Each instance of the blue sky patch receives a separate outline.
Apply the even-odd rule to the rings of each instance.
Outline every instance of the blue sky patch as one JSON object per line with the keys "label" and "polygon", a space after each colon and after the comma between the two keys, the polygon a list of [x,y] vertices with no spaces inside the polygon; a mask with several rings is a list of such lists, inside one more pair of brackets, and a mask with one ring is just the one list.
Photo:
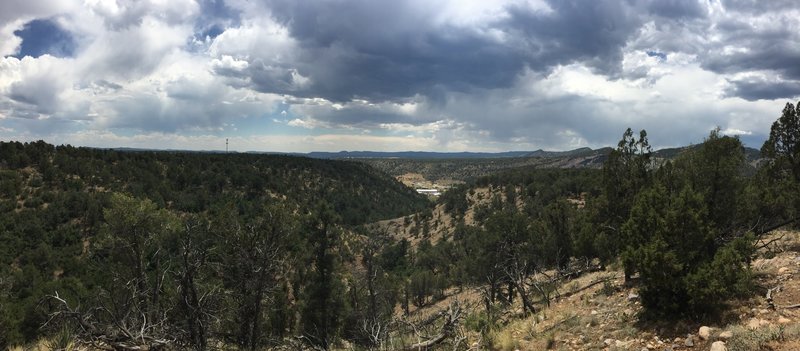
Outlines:
{"label": "blue sky patch", "polygon": [[72,57],[74,53],[76,46],[75,40],[70,33],[64,30],[56,23],[47,19],[38,19],[26,23],[22,29],[14,32],[16,36],[22,39],[18,54],[14,57],[21,58],[27,56],[38,57],[47,54],[57,57]]}
{"label": "blue sky patch", "polygon": [[667,57],[667,54],[665,53],[660,52],[656,51],[646,51],[647,55],[651,57],[655,57],[659,59],[659,61],[663,62],[666,61]]}

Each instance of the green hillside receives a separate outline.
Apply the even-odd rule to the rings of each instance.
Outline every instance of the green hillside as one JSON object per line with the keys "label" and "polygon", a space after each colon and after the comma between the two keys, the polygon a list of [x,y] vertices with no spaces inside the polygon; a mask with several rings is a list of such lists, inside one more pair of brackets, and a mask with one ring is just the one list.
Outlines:
{"label": "green hillside", "polygon": [[[91,296],[99,291],[112,292],[104,286],[104,271],[109,269],[106,240],[115,240],[115,233],[107,233],[115,216],[109,213],[115,193],[127,194],[129,205],[140,204],[154,213],[166,213],[175,218],[199,218],[209,224],[221,225],[219,218],[225,217],[229,226],[216,232],[222,232],[233,227],[253,227],[263,219],[265,208],[279,207],[289,218],[287,222],[302,222],[308,227],[321,215],[318,209],[327,208],[335,214],[328,222],[346,227],[409,214],[428,207],[428,200],[389,177],[362,163],[270,155],[119,151],[49,145],[43,142],[28,143],[0,142],[0,298],[0,344],[34,341],[47,317],[40,303],[42,298],[57,291],[70,297],[74,303],[94,305]],[[317,238],[286,240],[296,247],[287,250],[305,251]],[[146,235],[159,232],[162,236],[175,231],[157,227]],[[230,243],[226,239],[213,245],[221,248]],[[169,256],[179,253],[175,247],[167,250]],[[302,235],[313,235],[311,228]],[[157,267],[145,267],[148,272]]]}

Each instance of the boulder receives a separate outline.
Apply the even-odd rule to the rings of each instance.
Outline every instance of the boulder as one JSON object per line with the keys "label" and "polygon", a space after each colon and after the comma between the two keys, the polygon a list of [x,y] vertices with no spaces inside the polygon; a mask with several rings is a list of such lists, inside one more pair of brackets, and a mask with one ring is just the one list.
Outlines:
{"label": "boulder", "polygon": [[777,321],[778,324],[784,325],[789,324],[792,322],[791,319],[781,316],[780,316]]}
{"label": "boulder", "polygon": [[725,342],[721,341],[715,341],[711,346],[710,351],[727,351],[727,346],[726,348]]}
{"label": "boulder", "polygon": [[733,335],[734,334],[730,331],[724,331],[718,335],[718,338],[721,340],[726,341],[732,337]]}
{"label": "boulder", "polygon": [[693,339],[690,335],[689,338],[688,336],[684,342],[684,346],[689,347],[693,347],[694,345]]}
{"label": "boulder", "polygon": [[699,329],[698,333],[699,337],[703,340],[707,340],[710,338],[711,334],[711,328],[707,326],[701,326]]}

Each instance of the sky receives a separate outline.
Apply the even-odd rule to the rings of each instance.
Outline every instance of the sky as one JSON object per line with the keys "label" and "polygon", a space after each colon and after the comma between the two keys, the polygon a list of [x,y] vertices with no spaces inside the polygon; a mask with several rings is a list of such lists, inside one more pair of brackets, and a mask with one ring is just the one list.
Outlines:
{"label": "sky", "polygon": [[222,150],[228,138],[231,150],[296,152],[356,150],[389,151],[457,151],[562,150],[616,145],[626,128],[647,130],[651,146],[670,147],[699,143],[716,126],[726,135],[738,135],[745,144],[759,149],[785,104],[800,99],[800,2],[790,0],[319,0],[2,0],[0,12],[0,140],[34,141],[97,147],[136,147],[165,149]]}

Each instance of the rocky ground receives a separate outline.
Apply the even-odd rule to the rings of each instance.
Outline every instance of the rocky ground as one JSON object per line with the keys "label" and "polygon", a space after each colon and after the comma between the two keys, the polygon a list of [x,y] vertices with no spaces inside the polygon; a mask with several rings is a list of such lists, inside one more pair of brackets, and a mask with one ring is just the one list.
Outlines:
{"label": "rocky ground", "polygon": [[[566,350],[705,350],[721,351],[756,350],[800,350],[800,309],[794,307],[800,300],[800,281],[796,278],[800,270],[800,232],[779,232],[770,236],[767,240],[777,239],[759,252],[759,256],[752,264],[757,287],[759,294],[748,300],[731,302],[730,308],[723,315],[710,317],[706,320],[686,320],[667,323],[649,323],[638,318],[641,309],[636,288],[624,287],[620,273],[616,275],[610,284],[599,285],[558,302],[535,317],[519,321],[511,325],[500,333],[500,341],[511,336],[510,340],[519,340],[514,349],[534,350],[547,348]],[[583,286],[607,273],[598,272],[583,277],[569,284]],[[773,289],[771,294],[775,308],[771,308],[766,296],[768,289]],[[500,348],[513,349],[501,344]]]}
{"label": "rocky ground", "polygon": [[[501,327],[489,332],[480,333],[464,326],[468,346],[472,344],[472,349],[521,350],[660,350],[711,350],[715,351],[776,350],[800,350],[800,306],[800,258],[800,232],[779,232],[771,235],[766,241],[776,239],[760,252],[752,264],[756,287],[756,295],[749,299],[730,302],[729,308],[721,315],[692,320],[649,322],[640,317],[641,307],[636,287],[624,286],[621,272],[613,270],[586,274],[559,287],[559,294],[564,297],[553,301],[549,307],[544,307],[535,314],[526,318],[521,317],[521,309],[507,311],[501,321]],[[446,300],[416,312],[422,315],[441,308],[454,299],[461,300],[480,311],[479,294],[475,291],[456,292]],[[765,295],[770,288],[774,310]]]}

